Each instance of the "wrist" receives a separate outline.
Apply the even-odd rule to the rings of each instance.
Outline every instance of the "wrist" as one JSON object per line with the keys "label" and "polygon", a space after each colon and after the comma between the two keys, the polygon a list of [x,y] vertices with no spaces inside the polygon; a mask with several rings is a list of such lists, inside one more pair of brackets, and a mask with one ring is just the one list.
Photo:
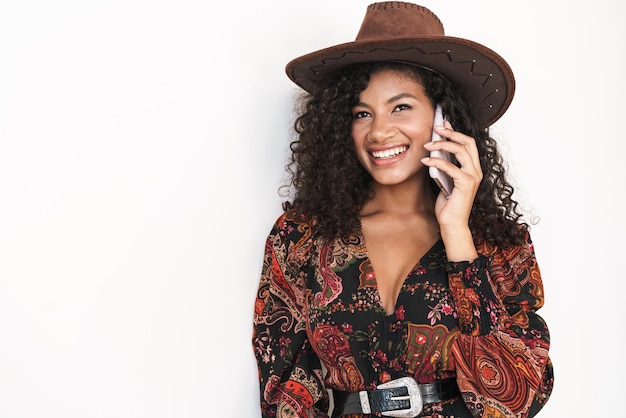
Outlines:
{"label": "wrist", "polygon": [[441,227],[441,235],[446,251],[447,259],[452,262],[469,261],[474,261],[478,256],[471,231],[468,226],[463,227],[457,227],[453,228],[449,227]]}

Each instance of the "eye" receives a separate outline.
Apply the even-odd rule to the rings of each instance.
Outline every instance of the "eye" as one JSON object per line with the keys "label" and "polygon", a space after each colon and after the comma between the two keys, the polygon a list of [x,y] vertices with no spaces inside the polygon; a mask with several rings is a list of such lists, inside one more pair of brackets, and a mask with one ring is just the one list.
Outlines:
{"label": "eye", "polygon": [[413,108],[410,105],[406,104],[398,104],[394,109],[394,111],[400,111],[407,110]]}
{"label": "eye", "polygon": [[358,111],[353,114],[353,119],[359,119],[367,117],[370,115],[368,112],[364,111]]}

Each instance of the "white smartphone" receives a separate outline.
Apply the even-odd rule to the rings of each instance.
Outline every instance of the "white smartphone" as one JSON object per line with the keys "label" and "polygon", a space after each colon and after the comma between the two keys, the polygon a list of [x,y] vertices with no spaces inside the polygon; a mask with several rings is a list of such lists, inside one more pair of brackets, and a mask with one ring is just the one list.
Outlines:
{"label": "white smartphone", "polygon": [[[452,192],[454,185],[453,179],[443,171],[435,167],[429,167],[429,174],[447,198]],[[437,105],[436,107],[431,141],[435,142],[436,141],[447,140],[435,132],[434,126],[444,126],[444,121],[445,119],[442,110],[441,105]],[[430,156],[440,158],[450,162],[455,163],[455,157],[450,153],[445,151],[435,150],[436,151],[431,151]]]}

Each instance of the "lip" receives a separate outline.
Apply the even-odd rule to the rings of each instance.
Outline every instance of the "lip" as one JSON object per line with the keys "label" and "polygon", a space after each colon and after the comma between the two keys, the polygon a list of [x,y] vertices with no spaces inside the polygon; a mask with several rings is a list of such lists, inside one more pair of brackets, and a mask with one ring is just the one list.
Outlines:
{"label": "lip", "polygon": [[367,150],[369,156],[373,163],[380,166],[392,164],[404,158],[405,154],[409,149],[409,145],[404,145],[396,144],[393,145],[382,147],[371,148]]}

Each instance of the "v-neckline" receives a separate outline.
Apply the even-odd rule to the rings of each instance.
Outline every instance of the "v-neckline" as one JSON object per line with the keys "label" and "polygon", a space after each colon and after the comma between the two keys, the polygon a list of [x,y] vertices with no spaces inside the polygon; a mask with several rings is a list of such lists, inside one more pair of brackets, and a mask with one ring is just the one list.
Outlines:
{"label": "v-neckline", "polygon": [[362,252],[365,256],[365,260],[369,265],[373,278],[374,289],[378,299],[378,306],[382,311],[386,317],[390,317],[394,315],[398,308],[398,303],[402,290],[411,274],[423,264],[423,260],[439,246],[442,241],[441,235],[435,241],[418,259],[404,276],[402,280],[403,280],[398,293],[395,298],[394,305],[394,311],[390,314],[388,313],[383,305],[379,289],[378,280],[374,266],[372,262],[363,230],[362,225],[359,225],[359,230]]}

